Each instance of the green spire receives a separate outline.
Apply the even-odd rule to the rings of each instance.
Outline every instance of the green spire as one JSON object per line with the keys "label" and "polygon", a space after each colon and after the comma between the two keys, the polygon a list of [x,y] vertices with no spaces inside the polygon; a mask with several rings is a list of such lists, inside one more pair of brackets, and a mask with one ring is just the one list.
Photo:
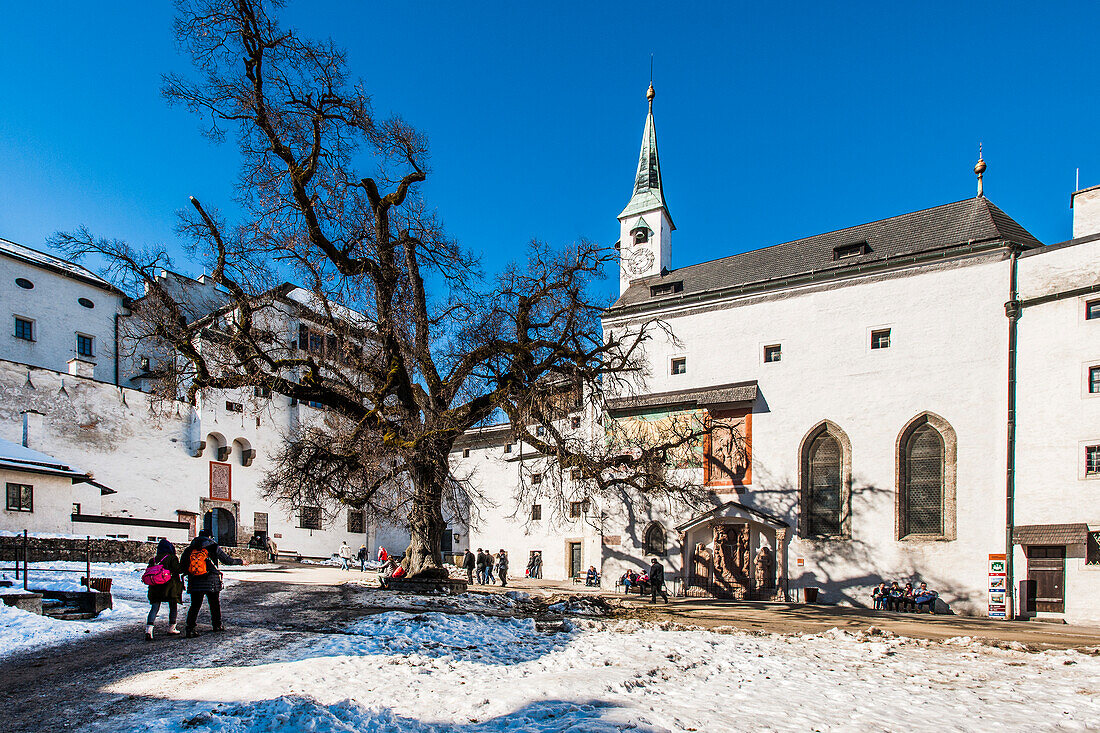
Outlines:
{"label": "green spire", "polygon": [[664,209],[671,225],[671,217],[668,213],[663,194],[656,133],[653,112],[653,100],[655,93],[651,83],[647,94],[649,109],[644,128],[637,172],[632,197],[627,206],[619,216],[620,219],[633,214],[638,214],[658,209]]}

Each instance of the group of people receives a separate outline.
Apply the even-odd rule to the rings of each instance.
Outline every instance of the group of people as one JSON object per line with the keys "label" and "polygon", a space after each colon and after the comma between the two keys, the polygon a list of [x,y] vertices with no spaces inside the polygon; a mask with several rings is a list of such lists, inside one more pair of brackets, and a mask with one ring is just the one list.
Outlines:
{"label": "group of people", "polygon": [[274,563],[277,561],[277,546],[273,539],[265,533],[256,532],[249,541],[247,546],[251,549],[258,549],[267,552],[269,562]]}
{"label": "group of people", "polygon": [[218,567],[219,562],[228,565],[242,565],[244,560],[232,558],[214,542],[209,532],[204,530],[188,546],[179,558],[172,543],[165,539],[159,541],[155,555],[149,562],[142,579],[148,586],[148,599],[151,605],[145,629],[145,641],[152,641],[155,621],[163,604],[167,603],[169,608],[168,635],[180,635],[176,628],[179,606],[183,601],[186,580],[186,590],[191,597],[185,624],[185,633],[188,638],[197,636],[196,627],[199,613],[205,599],[209,609],[213,632],[224,631],[221,615],[220,594],[222,587],[222,574]]}
{"label": "group of people", "polygon": [[[467,549],[463,555],[462,566],[466,573],[468,583],[473,584],[475,573],[479,584],[490,584],[499,580],[501,586],[507,586],[507,579],[509,560],[506,550],[502,549],[495,555],[478,547],[476,555]],[[541,560],[540,562],[540,576],[541,574]]]}
{"label": "group of people", "polygon": [[935,614],[935,602],[938,596],[935,591],[928,589],[926,582],[921,582],[918,588],[914,589],[913,584],[908,581],[903,588],[896,580],[889,584],[883,580],[872,592],[872,599],[876,610],[888,610],[902,612],[917,612],[926,607],[930,613]]}
{"label": "group of people", "polygon": [[532,551],[526,570],[526,576],[530,579],[542,579],[542,560],[541,551]]}
{"label": "group of people", "polygon": [[648,572],[639,573],[629,568],[619,581],[624,588],[624,592],[629,593],[632,587],[638,587],[640,595],[643,595],[648,587],[651,594],[651,603],[655,603],[658,595],[661,595],[667,604],[668,596],[664,586],[665,581],[663,567],[657,559],[653,557]]}

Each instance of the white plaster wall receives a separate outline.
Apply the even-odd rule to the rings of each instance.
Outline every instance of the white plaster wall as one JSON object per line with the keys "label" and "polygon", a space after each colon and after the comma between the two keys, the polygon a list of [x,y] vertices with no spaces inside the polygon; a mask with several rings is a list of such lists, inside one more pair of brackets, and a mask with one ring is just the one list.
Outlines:
{"label": "white plaster wall", "polygon": [[[1008,264],[997,255],[910,270],[898,276],[870,278],[790,291],[778,297],[742,299],[723,303],[720,308],[663,313],[681,345],[659,336],[649,344],[653,374],[644,391],[655,392],[757,380],[761,391],[753,416],[753,484],[736,500],[781,517],[797,528],[798,447],[806,433],[825,418],[837,423],[851,439],[853,457],[852,540],[823,542],[793,539],[788,553],[791,590],[810,585],[822,587],[826,601],[868,603],[870,589],[881,578],[921,578],[942,593],[957,611],[980,612],[985,601],[986,555],[1004,547],[1004,420],[1007,326],[1002,307],[1008,292]],[[958,436],[957,540],[918,542],[895,540],[895,445],[900,430],[914,417],[929,410],[950,422]],[[870,330],[890,327],[891,348],[870,350]],[[687,374],[670,375],[667,362],[674,354],[688,357]],[[782,344],[782,361],[763,364],[763,345]]]}
{"label": "white plaster wall", "polygon": [[[194,412],[187,404],[154,402],[145,393],[0,360],[0,436],[18,442],[21,437],[21,410],[34,408],[43,413],[42,435],[32,436],[30,445],[93,474],[97,480],[119,492],[103,498],[103,514],[177,521],[177,510],[201,513],[203,499],[209,497],[209,465],[214,451],[210,445],[198,459],[190,454],[194,438],[216,432],[225,436],[231,446],[236,438],[245,438],[258,453],[251,466],[242,466],[240,453],[235,447],[226,460],[232,464],[232,499],[240,502],[240,542],[246,541],[252,529],[254,512],[269,513],[269,530],[282,552],[298,552],[308,557],[327,557],[345,541],[357,548],[367,536],[348,533],[345,512],[326,519],[323,531],[298,528],[298,514],[263,497],[258,486],[293,414],[284,397],[252,401],[241,395],[227,396],[246,405],[244,414],[225,411],[226,395],[207,397]],[[154,534],[146,528],[132,528],[131,536]],[[313,408],[301,407],[301,412],[314,413]]]}
{"label": "white plaster wall", "polygon": [[[538,550],[542,553],[544,579],[568,579],[568,546],[570,542],[582,542],[581,559],[584,568],[593,565],[600,567],[600,533],[593,511],[586,517],[572,519],[557,510],[551,493],[558,491],[549,487],[552,481],[569,481],[563,477],[549,477],[545,462],[537,459],[525,461],[511,460],[521,455],[521,445],[515,444],[511,454],[505,454],[503,445],[470,449],[470,456],[464,459],[461,452],[452,453],[452,463],[458,476],[467,476],[489,500],[479,505],[479,514],[468,531],[469,547],[475,551],[479,547],[496,552],[503,548],[508,552],[510,559],[510,576],[523,577],[531,551]],[[530,521],[532,501],[517,502],[516,492],[521,480],[527,481],[532,470],[547,473],[547,493],[539,501],[542,507],[542,520]],[[524,455],[531,455],[532,449],[523,445]]]}
{"label": "white plaster wall", "polygon": [[1093,234],[1100,233],[1100,187],[1095,187],[1083,190],[1074,194],[1073,201],[1073,215],[1072,236],[1075,238],[1087,236]]}
{"label": "white plaster wall", "polygon": [[0,469],[0,489],[5,489],[7,483],[25,484],[33,486],[32,501],[33,512],[7,511],[6,494],[0,509],[0,531],[21,532],[25,530],[32,532],[68,534],[77,532],[71,520],[72,503],[81,503],[83,511],[97,511],[99,507],[100,490],[85,483],[74,485],[69,477],[13,471]]}
{"label": "white plaster wall", "polygon": [[[1084,476],[1084,445],[1100,445],[1100,395],[1088,393],[1088,366],[1100,366],[1100,319],[1085,320],[1085,302],[1100,297],[1100,293],[1059,300],[1025,308],[1018,322],[1016,511],[1015,520],[1018,525],[1037,524],[1087,523],[1093,530],[1100,529],[1100,478]],[[1058,247],[1019,259],[1020,296],[1027,298],[1100,284],[1100,242],[1090,242],[1066,247]],[[1079,548],[1068,548],[1065,579],[1066,619],[1072,622],[1100,622],[1100,566],[1087,566]],[[1026,558],[1021,547],[1015,554],[1017,580],[1026,578]]]}
{"label": "white plaster wall", "polygon": [[[103,289],[24,262],[0,255],[0,317],[5,318],[0,335],[0,358],[63,372],[68,370],[67,362],[76,356],[76,332],[93,336],[95,356],[87,360],[95,363],[94,376],[99,381],[114,382],[114,315],[125,312],[119,296]],[[28,342],[14,337],[14,319],[16,315],[34,320],[35,342]],[[16,285],[15,280],[20,277],[30,280],[36,286],[28,291]],[[82,297],[91,300],[96,307],[88,310],[77,302]]]}

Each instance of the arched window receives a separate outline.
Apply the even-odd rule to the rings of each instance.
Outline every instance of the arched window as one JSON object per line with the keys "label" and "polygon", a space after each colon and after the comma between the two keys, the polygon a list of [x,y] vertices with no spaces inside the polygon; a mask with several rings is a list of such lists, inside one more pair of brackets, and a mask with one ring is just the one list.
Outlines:
{"label": "arched window", "polygon": [[659,523],[653,522],[646,529],[644,537],[644,554],[648,556],[665,556],[667,549],[666,535],[663,528]]}
{"label": "arched window", "polygon": [[839,535],[841,522],[841,454],[840,447],[836,440],[826,432],[816,438],[810,448],[809,461],[809,535]]}
{"label": "arched window", "polygon": [[850,442],[842,430],[831,421],[823,421],[808,433],[802,442],[800,462],[800,481],[801,535],[808,538],[842,538],[851,536],[850,515],[851,453]]}
{"label": "arched window", "polygon": [[955,535],[955,461],[956,443],[954,431],[947,422],[927,412],[910,422],[899,437],[897,520],[899,538],[953,539]]}

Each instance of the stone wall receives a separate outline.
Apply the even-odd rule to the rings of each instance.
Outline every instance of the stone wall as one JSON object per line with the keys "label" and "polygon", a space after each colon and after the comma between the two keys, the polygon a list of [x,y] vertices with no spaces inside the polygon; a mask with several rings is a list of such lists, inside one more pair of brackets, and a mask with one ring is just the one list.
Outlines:
{"label": "stone wall", "polygon": [[[64,561],[85,562],[90,551],[91,562],[129,562],[146,563],[155,555],[156,543],[130,540],[44,538],[28,537],[27,542],[28,562]],[[0,565],[10,568],[16,559],[22,560],[24,541],[22,537],[0,536]],[[245,564],[256,564],[268,562],[264,551],[245,548],[223,548],[229,556],[245,560]],[[177,552],[181,553],[185,545],[176,545]]]}

